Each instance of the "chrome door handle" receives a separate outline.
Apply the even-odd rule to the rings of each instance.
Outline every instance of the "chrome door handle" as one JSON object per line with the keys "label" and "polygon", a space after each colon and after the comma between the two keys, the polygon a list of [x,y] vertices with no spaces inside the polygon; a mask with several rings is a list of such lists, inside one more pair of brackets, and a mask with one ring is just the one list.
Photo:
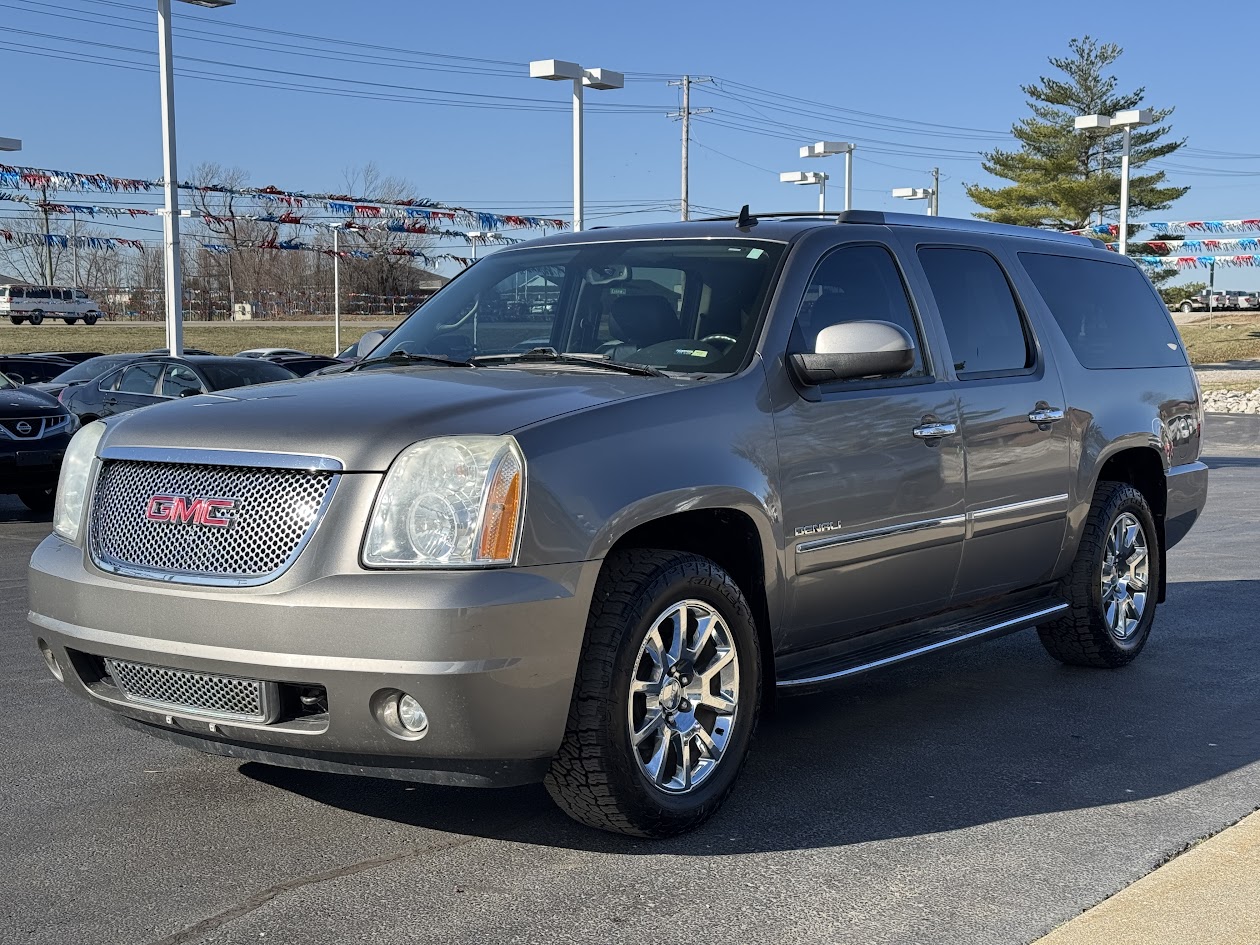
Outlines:
{"label": "chrome door handle", "polygon": [[1046,424],[1058,421],[1064,419],[1065,411],[1060,408],[1047,408],[1036,408],[1028,414],[1028,421],[1035,424]]}
{"label": "chrome door handle", "polygon": [[921,439],[929,440],[953,435],[957,433],[957,427],[955,423],[947,422],[932,422],[915,427],[912,432],[914,436]]}

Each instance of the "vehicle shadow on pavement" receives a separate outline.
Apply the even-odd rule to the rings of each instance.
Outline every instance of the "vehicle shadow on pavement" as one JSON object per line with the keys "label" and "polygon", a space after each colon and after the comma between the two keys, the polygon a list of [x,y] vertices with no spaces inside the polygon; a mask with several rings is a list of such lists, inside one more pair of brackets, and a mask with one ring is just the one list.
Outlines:
{"label": "vehicle shadow on pavement", "polygon": [[1255,667],[1260,665],[1260,636],[1246,631],[1260,606],[1260,580],[1173,583],[1146,650],[1135,663],[1117,671],[1064,667],[1046,655],[1032,631],[870,675],[828,692],[780,699],[761,724],[745,769],[725,806],[706,826],[685,837],[664,841],[637,840],[600,833],[574,824],[552,807],[542,787],[481,791],[393,783],[245,764],[239,770],[252,779],[349,811],[431,829],[606,853],[712,855],[828,847],[942,832],[1032,815],[1126,803],[1188,789],[1260,760],[1260,694]]}

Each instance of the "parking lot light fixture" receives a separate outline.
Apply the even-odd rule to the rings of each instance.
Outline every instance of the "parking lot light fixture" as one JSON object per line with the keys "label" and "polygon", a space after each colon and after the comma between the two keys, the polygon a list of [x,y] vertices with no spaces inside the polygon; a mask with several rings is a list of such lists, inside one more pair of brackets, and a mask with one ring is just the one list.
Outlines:
{"label": "parking lot light fixture", "polygon": [[0,151],[13,152],[20,151],[22,147],[22,143],[20,139],[0,137]]}
{"label": "parking lot light fixture", "polygon": [[1112,116],[1096,115],[1078,116],[1074,123],[1077,130],[1096,133],[1118,128],[1122,129],[1121,174],[1121,185],[1119,215],[1119,255],[1127,255],[1129,186],[1132,129],[1152,124],[1155,120],[1152,109],[1132,109],[1119,112]]}
{"label": "parking lot light fixture", "polygon": [[478,257],[478,246],[499,237],[499,233],[494,231],[468,231],[466,234],[470,244],[472,252],[472,257],[475,261]]}
{"label": "parking lot light fixture", "polygon": [[[166,301],[166,346],[172,355],[179,356],[183,353],[182,281],[180,265],[178,190],[173,74],[171,0],[157,0],[160,79],[162,118],[164,205],[163,225],[164,233],[164,281]],[[236,0],[181,0],[192,5],[214,8],[232,5]]]}
{"label": "parking lot light fixture", "polygon": [[572,81],[573,88],[573,231],[580,231],[583,227],[584,183],[583,158],[583,91],[586,86],[598,90],[621,89],[624,85],[623,73],[601,68],[585,69],[577,63],[552,59],[531,61],[530,66],[530,77],[552,81]]}
{"label": "parking lot light fixture", "polygon": [[895,188],[890,192],[893,197],[910,200],[928,200],[928,215],[934,215],[935,193],[933,188],[925,188],[903,187],[901,188]]}
{"label": "parking lot light fixture", "polygon": [[801,147],[799,153],[801,158],[818,158],[841,154],[845,155],[844,198],[844,207],[846,211],[852,209],[852,158],[855,145],[849,142],[824,141]]}
{"label": "parking lot light fixture", "polygon": [[780,182],[801,185],[819,185],[819,213],[825,212],[825,186],[829,176],[820,172],[810,172],[795,171],[780,173],[779,178]]}

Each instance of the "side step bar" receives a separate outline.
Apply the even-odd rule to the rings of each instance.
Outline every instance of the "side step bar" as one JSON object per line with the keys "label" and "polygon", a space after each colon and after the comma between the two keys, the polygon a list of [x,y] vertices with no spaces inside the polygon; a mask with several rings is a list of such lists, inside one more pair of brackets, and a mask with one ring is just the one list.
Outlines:
{"label": "side step bar", "polygon": [[815,686],[902,662],[923,655],[954,646],[988,637],[995,637],[1034,626],[1067,610],[1070,604],[1061,602],[1047,603],[994,622],[982,624],[971,622],[950,628],[944,628],[919,634],[904,641],[907,648],[891,653],[886,645],[848,653],[830,667],[817,665],[801,668],[810,675],[780,679],[776,681],[776,689],[787,689]]}

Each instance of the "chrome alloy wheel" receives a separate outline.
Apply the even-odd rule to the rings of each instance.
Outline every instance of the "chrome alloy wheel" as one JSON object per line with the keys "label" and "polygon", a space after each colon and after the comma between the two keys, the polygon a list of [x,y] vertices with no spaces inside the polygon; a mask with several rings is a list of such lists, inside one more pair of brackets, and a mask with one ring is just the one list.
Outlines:
{"label": "chrome alloy wheel", "polygon": [[1119,641],[1127,641],[1136,631],[1146,606],[1149,577],[1149,561],[1146,535],[1140,521],[1132,514],[1124,511],[1112,524],[1106,543],[1101,571],[1101,585],[1104,619],[1111,634]]}
{"label": "chrome alloy wheel", "polygon": [[733,635],[720,615],[711,605],[691,598],[669,606],[653,623],[636,658],[630,686],[628,722],[631,745],[638,765],[649,781],[666,794],[686,794],[705,782],[716,769],[738,718],[739,666]]}

